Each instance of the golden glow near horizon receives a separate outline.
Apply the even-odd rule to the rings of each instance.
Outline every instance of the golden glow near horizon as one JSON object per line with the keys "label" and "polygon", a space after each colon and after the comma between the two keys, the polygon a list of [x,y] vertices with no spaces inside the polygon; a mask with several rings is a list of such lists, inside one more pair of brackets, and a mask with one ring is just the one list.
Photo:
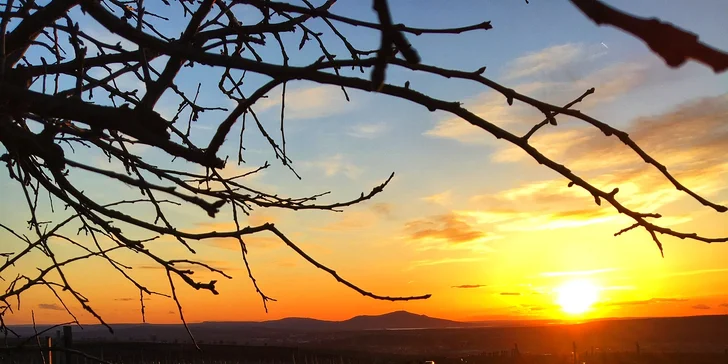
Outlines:
{"label": "golden glow near horizon", "polygon": [[557,295],[556,302],[565,313],[575,315],[583,314],[590,310],[595,303],[597,303],[599,296],[599,289],[593,282],[587,279],[574,279],[564,283],[556,289]]}

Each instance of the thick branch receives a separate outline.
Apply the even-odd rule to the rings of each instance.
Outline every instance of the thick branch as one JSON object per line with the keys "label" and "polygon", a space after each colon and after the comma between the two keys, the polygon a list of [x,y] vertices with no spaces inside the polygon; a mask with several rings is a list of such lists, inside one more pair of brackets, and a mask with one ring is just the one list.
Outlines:
{"label": "thick branch", "polygon": [[728,69],[728,53],[718,50],[700,42],[698,36],[655,18],[646,19],[631,15],[609,6],[598,0],[571,0],[583,13],[598,25],[610,25],[629,33],[642,40],[671,67],[678,67],[684,64],[688,59],[692,59],[711,67],[715,73],[721,73]]}

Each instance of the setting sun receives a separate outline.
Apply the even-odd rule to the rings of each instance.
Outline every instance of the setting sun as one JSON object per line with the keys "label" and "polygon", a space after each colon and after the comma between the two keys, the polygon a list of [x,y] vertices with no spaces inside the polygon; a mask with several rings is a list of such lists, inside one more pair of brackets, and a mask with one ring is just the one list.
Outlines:
{"label": "setting sun", "polygon": [[598,287],[591,281],[583,279],[578,279],[565,282],[561,286],[557,288],[557,295],[556,302],[562,309],[565,313],[572,314],[582,314],[589,310],[593,304],[597,302],[598,298]]}

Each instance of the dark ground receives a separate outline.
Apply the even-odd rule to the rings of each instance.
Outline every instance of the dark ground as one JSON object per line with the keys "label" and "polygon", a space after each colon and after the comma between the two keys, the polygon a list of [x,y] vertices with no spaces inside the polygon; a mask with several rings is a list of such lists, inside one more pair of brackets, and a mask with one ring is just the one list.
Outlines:
{"label": "dark ground", "polygon": [[[191,327],[202,350],[197,351],[180,325],[120,325],[113,336],[102,330],[87,326],[83,331],[73,327],[74,349],[116,363],[204,363],[295,364],[353,364],[422,363],[432,359],[438,364],[475,364],[518,363],[522,364],[593,363],[605,364],[618,363],[665,363],[728,364],[728,316],[701,316],[681,318],[607,320],[580,324],[497,327],[478,327],[443,329],[385,330],[355,330],[345,331],[258,327],[236,323],[218,323],[196,324]],[[36,342],[31,340],[23,351],[3,351],[0,363],[42,363]],[[91,363],[90,359],[77,356],[70,364]],[[57,359],[64,353],[55,353]],[[574,344],[577,354],[574,358]]]}

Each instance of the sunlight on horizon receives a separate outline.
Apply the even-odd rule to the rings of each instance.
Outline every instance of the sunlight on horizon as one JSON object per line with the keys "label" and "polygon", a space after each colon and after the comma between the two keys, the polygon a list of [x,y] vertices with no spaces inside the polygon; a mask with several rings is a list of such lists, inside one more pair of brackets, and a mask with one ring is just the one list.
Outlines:
{"label": "sunlight on horizon", "polygon": [[556,290],[556,302],[561,308],[563,312],[572,315],[580,315],[589,311],[599,298],[599,288],[593,281],[586,279],[576,279],[563,282]]}

